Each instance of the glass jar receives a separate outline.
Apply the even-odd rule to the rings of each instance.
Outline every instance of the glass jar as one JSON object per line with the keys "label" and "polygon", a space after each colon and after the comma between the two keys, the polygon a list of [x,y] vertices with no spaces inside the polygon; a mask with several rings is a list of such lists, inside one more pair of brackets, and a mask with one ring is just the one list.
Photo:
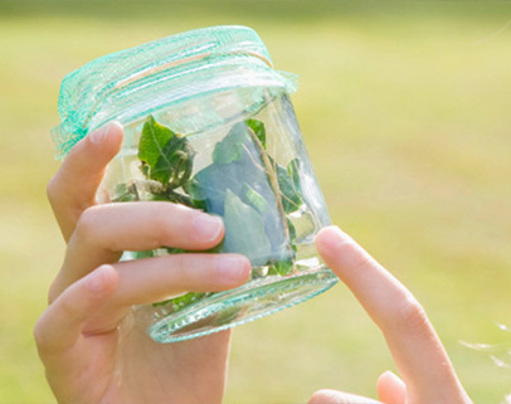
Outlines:
{"label": "glass jar", "polygon": [[[136,318],[157,342],[174,342],[209,334],[271,314],[306,300],[330,288],[338,279],[320,260],[314,246],[314,238],[320,228],[331,223],[302,140],[296,117],[289,96],[295,89],[295,76],[274,70],[270,56],[262,41],[252,29],[238,26],[220,26],[187,32],[99,58],[70,73],[63,81],[59,98],[59,113],[63,122],[53,130],[58,156],[64,157],[76,142],[92,131],[115,119],[124,125],[125,137],[122,150],[110,164],[97,195],[101,203],[161,200],[182,204],[221,216],[226,228],[224,241],[212,251],[242,253],[250,259],[252,266],[251,278],[242,286],[233,290],[211,293],[188,293],[149,305],[135,307]],[[122,259],[126,260],[187,252],[163,246],[158,250],[125,252]]]}

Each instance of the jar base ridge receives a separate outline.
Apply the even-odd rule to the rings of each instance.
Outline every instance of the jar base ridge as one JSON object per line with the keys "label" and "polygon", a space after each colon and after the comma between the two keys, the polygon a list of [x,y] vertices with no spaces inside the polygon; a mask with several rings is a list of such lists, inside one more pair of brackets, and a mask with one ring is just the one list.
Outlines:
{"label": "jar base ridge", "polygon": [[329,289],[339,280],[328,268],[324,267],[312,273],[301,273],[285,277],[276,276],[263,278],[241,287],[233,290],[217,293],[206,299],[200,301],[177,312],[165,314],[164,309],[152,315],[158,318],[148,329],[149,335],[156,341],[162,343],[169,343],[183,341],[207,335],[234,327],[275,313],[305,301]]}

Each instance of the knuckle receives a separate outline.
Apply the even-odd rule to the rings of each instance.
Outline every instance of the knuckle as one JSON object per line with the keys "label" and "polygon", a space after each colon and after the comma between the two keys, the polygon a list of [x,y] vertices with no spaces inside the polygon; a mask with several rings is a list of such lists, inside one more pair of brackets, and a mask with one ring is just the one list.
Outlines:
{"label": "knuckle", "polygon": [[176,241],[187,237],[188,222],[191,222],[191,209],[171,203],[167,203],[161,207],[164,209],[156,209],[154,215],[151,215],[151,229],[156,229],[155,236],[159,245],[163,245],[168,246]]}
{"label": "knuckle", "polygon": [[40,316],[40,317],[35,324],[33,330],[33,336],[38,353],[41,358],[44,362],[44,357],[53,354],[55,351],[55,342],[52,338],[48,331],[51,325],[47,323],[46,312]]}
{"label": "knuckle", "polygon": [[190,276],[190,271],[185,269],[191,264],[187,260],[186,254],[172,254],[173,270],[173,279],[178,279],[184,283],[188,283]]}
{"label": "knuckle", "polygon": [[154,238],[154,242],[155,246],[161,246],[174,247],[171,245],[172,237],[172,228],[176,225],[172,220],[165,216],[161,217],[152,216],[150,220],[146,223],[149,229],[151,237]]}
{"label": "knuckle", "polygon": [[[84,309],[83,306],[85,302],[80,303],[79,301],[82,300],[79,296],[73,296],[73,292],[72,294],[63,295],[59,300],[53,303],[54,309],[54,313],[58,312],[59,322],[66,323],[72,323],[78,317],[82,317]],[[83,290],[80,290],[78,294],[83,295]]]}
{"label": "knuckle", "polygon": [[[357,272],[361,273],[368,272],[372,272],[377,264],[371,256],[364,252],[357,254],[352,254],[352,258],[351,267]],[[359,249],[358,244],[351,247]]]}
{"label": "knuckle", "polygon": [[49,201],[52,206],[55,205],[57,198],[58,200],[58,196],[59,184],[58,175],[56,173],[49,181],[46,188],[47,197]]}
{"label": "knuckle", "polygon": [[211,273],[208,266],[202,257],[192,254],[175,254],[169,257],[172,268],[172,274],[167,281],[169,289],[182,289],[194,292],[204,291],[208,290],[214,286]]}
{"label": "knuckle", "polygon": [[57,276],[53,280],[50,285],[48,289],[47,296],[47,300],[48,306],[52,305],[68,286],[63,281],[62,276],[66,271],[64,266],[62,266]]}
{"label": "knuckle", "polygon": [[48,289],[47,298],[48,305],[50,305],[55,301],[58,296],[57,286],[56,281],[53,281]]}
{"label": "knuckle", "polygon": [[98,219],[97,208],[94,206],[88,208],[83,211],[78,219],[75,230],[75,234],[83,241],[87,241],[91,242],[95,239],[94,235],[97,233]]}
{"label": "knuckle", "polygon": [[62,317],[67,318],[74,318],[76,314],[76,310],[74,305],[72,301],[69,299],[63,298],[65,299],[60,299],[58,303],[60,307],[58,309],[61,314]]}
{"label": "knuckle", "polygon": [[33,329],[33,335],[36,345],[37,346],[39,350],[44,350],[44,348],[48,345],[47,342],[45,334],[45,329],[44,318],[42,315],[37,321]]}
{"label": "knuckle", "polygon": [[174,224],[170,216],[166,206],[158,203],[144,203],[141,210],[143,211],[144,217],[144,229],[150,230],[154,237],[159,241],[164,238],[164,234],[168,232],[168,228]]}
{"label": "knuckle", "polygon": [[427,334],[429,327],[429,321],[425,310],[421,304],[412,296],[407,296],[397,310],[396,321],[396,327],[398,331],[411,335],[420,336]]}

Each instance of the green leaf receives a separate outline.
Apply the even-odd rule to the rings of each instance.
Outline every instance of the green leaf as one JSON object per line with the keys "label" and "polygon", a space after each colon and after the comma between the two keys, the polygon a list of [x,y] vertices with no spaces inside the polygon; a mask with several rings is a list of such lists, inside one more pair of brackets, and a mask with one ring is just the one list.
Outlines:
{"label": "green leaf", "polygon": [[[302,203],[302,198],[300,190],[295,186],[295,182],[293,177],[297,176],[297,172],[295,166],[292,161],[288,166],[288,170],[277,164],[277,178],[279,186],[281,193],[281,197],[284,210],[288,214],[298,210]],[[291,173],[288,171],[291,166]]]}
{"label": "green leaf", "polygon": [[192,200],[196,201],[200,201],[208,212],[220,215],[224,215],[224,206],[226,189],[229,188],[238,195],[241,191],[242,186],[237,178],[238,174],[244,171],[237,169],[238,163],[224,165],[216,164],[212,164],[206,167],[197,173],[188,184],[187,189]]}
{"label": "green leaf", "polygon": [[146,250],[142,251],[138,251],[134,253],[136,259],[150,258],[155,256],[155,254],[154,250]]}
{"label": "green leaf", "polygon": [[265,149],[266,149],[266,132],[265,128],[264,123],[258,120],[253,119],[249,119],[245,121],[246,125],[253,130],[255,134]]}
{"label": "green leaf", "polygon": [[143,127],[142,134],[140,141],[138,157],[143,163],[141,168],[143,173],[149,178],[160,182],[171,189],[181,186],[188,181],[192,173],[194,153],[190,146],[187,138],[175,133],[168,128],[157,123],[151,115],[149,115]]}
{"label": "green leaf", "polygon": [[[272,252],[269,258],[276,260],[285,259],[292,254],[292,247],[286,231],[287,226],[278,206],[278,198],[282,199],[282,192],[275,193],[271,185],[269,175],[260,157],[260,153],[252,141],[245,143],[245,150],[240,160],[225,164],[212,164],[199,171],[190,182],[187,189],[192,200],[200,200],[201,207],[208,212],[224,216],[226,213],[224,209],[227,189],[237,196],[242,202],[256,210],[262,216],[265,234],[271,244]],[[281,167],[284,175],[288,176],[285,169]],[[271,162],[271,157],[267,156]]]}
{"label": "green leaf", "polygon": [[[257,195],[251,193],[245,186],[249,186],[258,194],[268,202],[274,201],[275,197],[261,162],[256,160],[252,157],[252,153],[256,153],[255,149],[251,149],[252,144],[248,143],[241,159],[227,164],[218,164],[214,163],[199,171],[188,183],[185,190],[190,196],[192,200],[202,202],[208,212],[214,213],[220,215],[224,215],[224,205],[226,190],[229,189],[246,203],[256,207],[262,204],[262,201],[256,202]],[[252,201],[248,200],[252,197]]]}
{"label": "green leaf", "polygon": [[[296,229],[293,223],[289,217],[286,217],[286,220],[289,232],[289,237],[292,243],[296,238]],[[294,246],[294,245],[295,244],[291,245]]]}
{"label": "green leaf", "polygon": [[292,180],[295,191],[297,193],[301,195],[302,191],[301,188],[301,184],[299,174],[300,165],[300,161],[297,157],[288,164],[287,169],[288,173],[290,176]]}
{"label": "green leaf", "polygon": [[272,250],[271,244],[265,232],[264,224],[262,215],[256,210],[244,203],[241,199],[228,189],[226,193],[224,212],[225,238],[224,251],[243,254],[249,258],[253,265],[257,266],[265,264],[271,256]]}
{"label": "green leaf", "polygon": [[266,211],[268,204],[267,200],[259,193],[253,189],[250,185],[244,183],[242,187],[242,192],[245,201],[246,201],[260,213],[262,214]]}
{"label": "green leaf", "polygon": [[153,307],[166,306],[164,305],[171,304],[172,306],[173,312],[177,312],[209,295],[211,293],[197,292],[190,292],[181,296],[163,301],[159,302],[153,303]]}
{"label": "green leaf", "polygon": [[139,199],[134,186],[124,183],[116,184],[114,195],[111,199],[112,202],[128,202],[135,201]]}
{"label": "green leaf", "polygon": [[162,156],[164,148],[172,137],[176,136],[176,134],[168,128],[156,122],[153,116],[149,115],[144,123],[139,144],[138,157],[141,161],[148,165],[151,169],[155,167],[160,157]]}
{"label": "green leaf", "polygon": [[158,176],[161,172],[163,176],[170,175],[169,181],[169,187],[172,189],[179,187],[186,183],[190,178],[193,167],[193,161],[194,153],[190,146],[187,137],[175,137],[171,138],[163,150],[163,154],[158,161],[152,174]]}
{"label": "green leaf", "polygon": [[292,259],[288,259],[286,260],[282,260],[275,263],[270,266],[269,269],[268,274],[271,275],[279,275],[283,276],[287,275],[293,271],[294,265],[293,261]]}
{"label": "green leaf", "polygon": [[225,165],[235,161],[239,161],[243,156],[245,143],[250,140],[247,130],[247,126],[242,122],[233,126],[224,139],[217,143],[214,149],[212,157],[215,164]]}

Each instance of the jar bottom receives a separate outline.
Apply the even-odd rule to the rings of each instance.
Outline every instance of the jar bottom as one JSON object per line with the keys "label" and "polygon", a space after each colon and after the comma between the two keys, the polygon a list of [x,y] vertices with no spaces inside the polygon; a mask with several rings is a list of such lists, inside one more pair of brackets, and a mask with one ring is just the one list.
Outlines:
{"label": "jar bottom", "polygon": [[236,289],[217,293],[177,312],[161,316],[147,331],[153,340],[162,343],[169,343],[183,341],[207,335],[243,324],[272,314],[305,301],[331,288],[339,280],[328,268],[323,266],[312,272],[306,272],[284,277],[274,276],[258,279]]}

